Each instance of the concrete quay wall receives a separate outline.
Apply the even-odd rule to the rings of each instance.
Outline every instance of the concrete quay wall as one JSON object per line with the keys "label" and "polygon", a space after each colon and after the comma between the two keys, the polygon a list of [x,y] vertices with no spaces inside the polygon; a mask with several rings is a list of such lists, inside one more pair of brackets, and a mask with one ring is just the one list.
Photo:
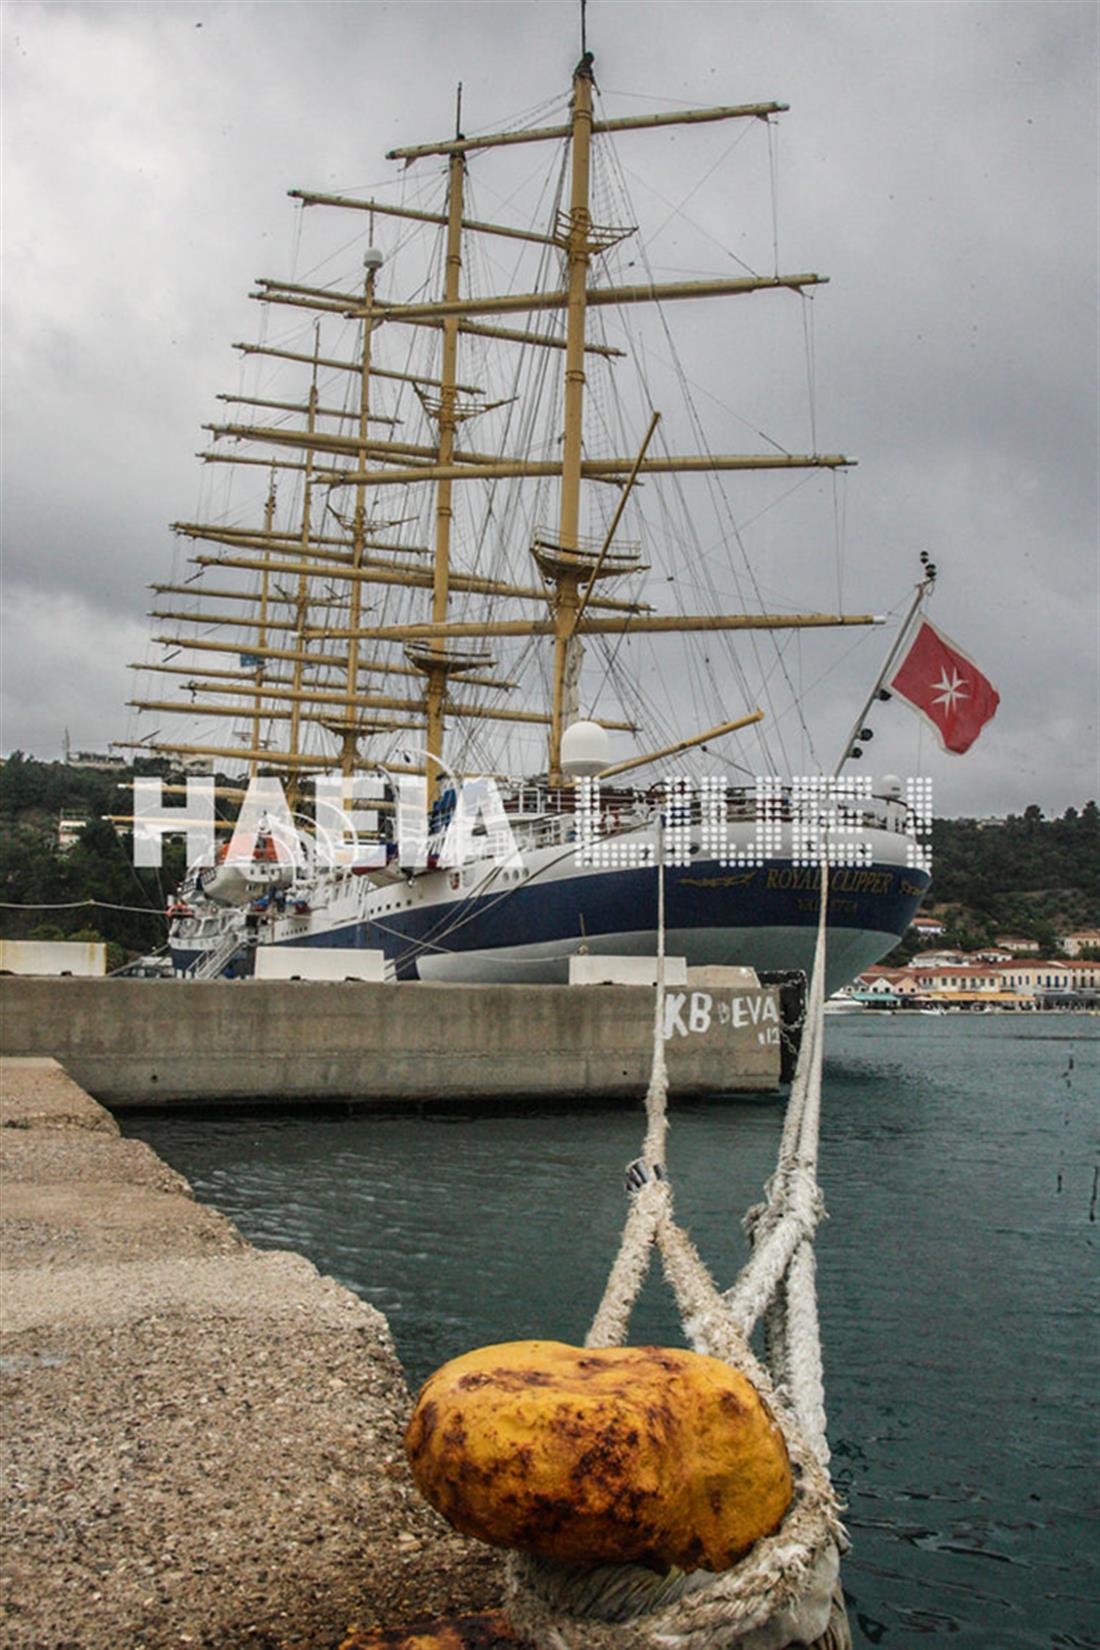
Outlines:
{"label": "concrete quay wall", "polygon": [[0,1639],[7,1650],[334,1650],[354,1622],[362,1626],[493,1604],[503,1590],[500,1558],[455,1534],[418,1498],[405,1464],[401,1437],[411,1403],[384,1317],[295,1254],[254,1251],[226,1218],[195,1202],[186,1182],[141,1142],[121,1139],[116,1123],[51,1060],[0,1061],[0,1381],[6,1422],[0,1432],[0,1514],[5,1534],[0,1572]]}
{"label": "concrete quay wall", "polygon": [[[353,1101],[364,1105],[528,1097],[638,1098],[647,1086],[652,1054],[653,992],[636,986],[490,986],[260,981],[190,982],[9,977],[0,980],[0,1055],[53,1056],[82,1087],[112,1109],[224,1101]],[[779,1084],[781,1041],[776,988],[734,989],[709,983],[669,991],[666,1051],[672,1095],[689,1096],[725,1091],[774,1091]]]}

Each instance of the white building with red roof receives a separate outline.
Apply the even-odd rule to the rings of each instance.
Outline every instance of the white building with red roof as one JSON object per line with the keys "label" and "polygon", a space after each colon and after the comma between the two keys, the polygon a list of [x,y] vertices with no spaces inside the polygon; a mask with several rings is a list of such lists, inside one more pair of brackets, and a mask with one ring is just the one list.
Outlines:
{"label": "white building with red roof", "polygon": [[910,932],[915,934],[922,939],[933,939],[941,937],[945,931],[945,925],[940,919],[930,916],[916,915],[910,923]]}

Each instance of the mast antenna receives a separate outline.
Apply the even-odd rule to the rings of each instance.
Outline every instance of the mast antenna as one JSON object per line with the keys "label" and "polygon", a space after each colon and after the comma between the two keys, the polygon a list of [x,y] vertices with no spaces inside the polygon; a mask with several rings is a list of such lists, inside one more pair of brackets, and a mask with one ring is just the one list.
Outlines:
{"label": "mast antenna", "polygon": [[586,27],[586,12],[587,0],[580,0],[581,28],[581,43],[582,57],[586,54],[587,50]]}
{"label": "mast antenna", "polygon": [[456,140],[461,140],[463,136],[461,115],[462,111],[462,101],[463,83],[459,82],[457,86],[456,103],[455,128],[455,136]]}

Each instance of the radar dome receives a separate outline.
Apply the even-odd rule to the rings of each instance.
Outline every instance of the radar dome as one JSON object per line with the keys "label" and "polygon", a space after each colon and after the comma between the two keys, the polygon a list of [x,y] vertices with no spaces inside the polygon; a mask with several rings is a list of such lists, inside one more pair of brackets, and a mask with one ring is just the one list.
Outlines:
{"label": "radar dome", "polygon": [[893,800],[901,800],[903,788],[901,779],[897,775],[891,774],[882,775],[880,783],[880,794],[885,798]]}
{"label": "radar dome", "polygon": [[594,776],[613,763],[608,732],[596,723],[589,721],[578,721],[569,725],[562,734],[561,751],[561,763],[563,772],[572,777],[587,777]]}

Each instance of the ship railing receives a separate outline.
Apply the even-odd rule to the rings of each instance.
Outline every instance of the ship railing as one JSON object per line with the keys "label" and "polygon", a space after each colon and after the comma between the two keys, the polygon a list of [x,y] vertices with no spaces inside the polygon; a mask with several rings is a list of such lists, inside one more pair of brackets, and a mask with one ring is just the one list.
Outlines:
{"label": "ship railing", "polygon": [[[600,790],[600,832],[607,835],[648,823],[660,814],[680,824],[702,825],[703,810],[700,792],[694,788],[682,798],[670,799],[663,783],[648,787],[616,787],[603,783]],[[504,810],[512,820],[537,824],[550,818],[568,818],[576,812],[577,794],[575,787],[552,787],[543,783],[517,786],[503,797]],[[866,827],[903,835],[915,835],[911,808],[902,798],[886,795],[854,799],[843,806],[853,815],[859,815]],[[724,817],[728,824],[756,823],[762,803],[754,787],[731,787],[726,791]],[[780,824],[790,824],[806,817],[806,805],[791,790],[784,790],[770,803],[769,817]]]}
{"label": "ship railing", "polygon": [[562,815],[544,815],[528,822],[520,834],[525,844],[534,848],[550,847],[564,844],[575,839],[576,829],[572,818]]}

